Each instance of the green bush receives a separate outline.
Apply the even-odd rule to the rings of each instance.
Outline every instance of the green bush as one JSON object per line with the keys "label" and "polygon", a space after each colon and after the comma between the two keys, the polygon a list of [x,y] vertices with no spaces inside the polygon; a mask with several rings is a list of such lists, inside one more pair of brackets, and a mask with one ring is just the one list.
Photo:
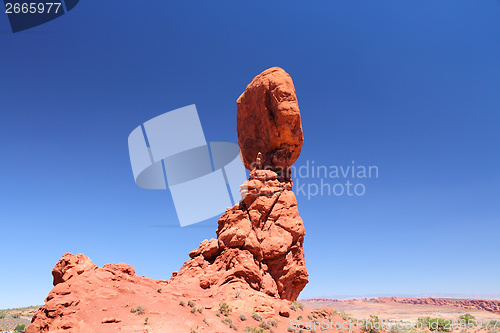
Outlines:
{"label": "green bush", "polygon": [[465,314],[459,317],[459,319],[460,323],[463,323],[468,326],[467,327],[471,326],[475,326],[475,317],[472,315],[468,313]]}
{"label": "green bush", "polygon": [[362,331],[370,333],[379,333],[380,331],[380,322],[379,317],[374,315],[370,315],[370,319],[369,320],[365,320],[363,321],[363,325],[361,328]]}
{"label": "green bush", "polygon": [[225,324],[228,325],[232,324],[232,319],[227,317],[220,320]]}
{"label": "green bush", "polygon": [[14,329],[16,331],[24,331],[26,329],[26,325],[22,324],[18,324]]}
{"label": "green bush", "polygon": [[263,319],[261,315],[255,312],[252,313],[252,318],[255,320],[260,322]]}
{"label": "green bush", "polygon": [[262,328],[258,328],[252,327],[248,325],[244,328],[244,332],[255,333],[264,333],[264,329]]}
{"label": "green bush", "polygon": [[141,315],[145,313],[145,308],[143,306],[139,305],[137,308],[133,308],[133,306],[130,311],[132,312],[130,313],[135,313],[139,315]]}
{"label": "green bush", "polygon": [[246,321],[247,320],[247,316],[245,314],[241,313],[239,316],[239,319],[242,321]]}
{"label": "green bush", "polygon": [[260,327],[266,329],[270,329],[270,325],[262,321],[259,326]]}
{"label": "green bush", "polygon": [[219,304],[219,308],[218,312],[221,314],[224,314],[225,316],[229,316],[229,315],[232,310],[226,302],[222,302],[220,303]]}
{"label": "green bush", "polygon": [[304,305],[296,300],[291,303],[293,304],[298,308],[302,310],[304,309]]}
{"label": "green bush", "polygon": [[434,331],[449,332],[451,331],[451,322],[452,321],[439,318],[436,318],[425,317],[421,318],[418,318],[418,322],[422,323],[423,327],[429,329],[430,331]]}
{"label": "green bush", "polygon": [[278,325],[278,323],[274,320],[269,320],[268,323],[269,325],[275,327],[275,329]]}
{"label": "green bush", "polygon": [[3,312],[0,312],[0,319],[4,319],[6,316],[7,315]]}

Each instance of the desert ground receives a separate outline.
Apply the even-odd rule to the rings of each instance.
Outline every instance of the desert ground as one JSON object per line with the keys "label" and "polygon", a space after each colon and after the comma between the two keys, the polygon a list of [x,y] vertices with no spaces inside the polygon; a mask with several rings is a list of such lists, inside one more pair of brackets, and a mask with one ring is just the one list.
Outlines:
{"label": "desert ground", "polygon": [[[368,319],[377,315],[382,322],[398,323],[399,327],[379,331],[402,332],[414,332],[431,331],[427,329],[408,329],[403,326],[409,323],[415,322],[420,318],[427,317],[447,319],[458,321],[461,316],[467,313],[473,316],[479,322],[484,322],[483,326],[477,325],[469,329],[459,328],[450,330],[456,332],[483,332],[496,333],[500,332],[500,324],[490,323],[489,327],[485,327],[488,320],[495,319],[500,320],[500,313],[494,313],[478,308],[465,308],[453,305],[454,300],[437,299],[449,304],[444,305],[403,303],[395,301],[387,301],[387,298],[369,299],[349,299],[345,300],[329,299],[304,299],[290,303],[289,317],[263,318],[259,320],[259,316],[248,313],[234,311],[239,308],[244,309],[236,299],[227,302],[229,313],[225,314],[219,307],[202,306],[203,310],[199,313],[197,304],[191,300],[184,300],[180,296],[180,301],[171,313],[184,318],[185,323],[184,327],[178,326],[172,331],[165,327],[163,331],[154,330],[147,323],[148,319],[158,320],[154,317],[161,317],[159,312],[145,306],[145,313],[141,315],[130,312],[124,304],[122,316],[127,316],[130,323],[129,330],[118,330],[124,332],[222,332],[231,331],[256,332],[295,332],[300,332],[299,326],[301,322],[304,327],[303,332],[364,332],[368,330],[355,327],[344,329],[322,329],[314,326],[314,322],[320,323],[325,319],[348,327],[349,320]],[[5,316],[0,322],[0,331],[12,331],[17,324],[24,324],[28,326],[33,315],[37,309],[36,305],[31,307],[0,310]],[[433,297],[418,300],[425,302],[432,303]],[[113,323],[109,323],[109,330],[114,332]],[[132,323],[139,320],[146,323],[139,325]],[[405,302],[411,302],[417,299],[406,298]],[[308,323],[312,323],[312,329],[307,329]],[[492,301],[483,301],[487,303]]]}

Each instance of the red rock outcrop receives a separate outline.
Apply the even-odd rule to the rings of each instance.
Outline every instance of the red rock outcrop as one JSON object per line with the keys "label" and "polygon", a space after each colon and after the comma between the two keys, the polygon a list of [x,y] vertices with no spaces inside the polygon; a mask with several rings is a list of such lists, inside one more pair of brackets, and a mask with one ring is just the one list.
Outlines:
{"label": "red rock outcrop", "polygon": [[248,170],[253,170],[255,161],[258,153],[262,153],[262,164],[265,169],[272,169],[281,173],[287,170],[296,160],[300,154],[303,142],[303,137],[300,113],[293,81],[289,75],[282,69],[278,67],[271,67],[255,77],[237,101],[237,120],[238,142],[241,149],[243,162]]}
{"label": "red rock outcrop", "polygon": [[198,284],[202,289],[213,288],[217,290],[229,283],[239,282],[242,288],[250,288],[274,297],[290,300],[295,300],[308,281],[308,276],[304,259],[303,244],[305,232],[303,222],[299,215],[295,196],[291,189],[292,185],[291,181],[278,180],[277,174],[270,170],[253,170],[250,174],[249,180],[242,185],[242,201],[226,211],[219,219],[216,239],[204,240],[197,249],[190,252],[191,260],[187,261],[172,280],[171,284]]}
{"label": "red rock outcrop", "polygon": [[[228,282],[217,288],[211,285],[203,289],[198,280],[194,284],[190,278],[176,278],[166,281],[137,276],[133,267],[123,263],[105,265],[101,268],[93,264],[90,259],[82,254],[73,255],[69,253],[64,254],[53,269],[54,287],[46,298],[45,303],[33,316],[31,324],[26,333],[55,332],[89,333],[130,332],[234,332],[234,327],[229,325],[230,321],[241,329],[247,325],[257,326],[259,322],[251,318],[254,312],[264,320],[275,322],[274,332],[287,332],[287,328],[290,324],[289,318],[294,311],[299,311],[304,317],[311,313],[311,309],[299,310],[291,307],[289,302],[244,286],[251,282],[254,286],[269,284],[264,289],[273,289],[273,281],[261,280],[262,276],[261,272],[254,262],[254,256],[247,251],[234,248],[226,248],[216,257],[207,257],[229,264],[220,271]],[[180,276],[184,275],[183,271],[192,269],[199,273],[199,267],[210,267],[203,254],[210,254],[210,242],[203,242],[202,252],[181,268]],[[227,304],[227,313],[221,313],[221,304]],[[240,314],[244,314],[249,321],[240,320]]]}
{"label": "red rock outcrop", "polygon": [[148,303],[145,299],[149,297],[154,297],[157,290],[169,283],[165,281],[159,281],[136,276],[134,268],[124,263],[116,264],[108,264],[101,268],[92,263],[90,259],[82,254],[73,255],[69,253],[65,253],[55,266],[52,272],[54,287],[46,298],[45,303],[32,318],[32,324],[28,327],[27,333],[60,331],[69,332],[105,332],[114,330],[112,325],[121,322],[122,326],[134,323],[137,316],[131,316],[129,305],[131,306]]}
{"label": "red rock outcrop", "polygon": [[[33,319],[27,333],[56,331],[83,332],[114,332],[118,330],[129,332],[187,332],[189,327],[202,325],[211,326],[206,332],[226,332],[234,330],[215,318],[215,310],[203,320],[194,320],[191,314],[202,313],[204,309],[217,309],[220,302],[230,301],[233,309],[243,313],[256,313],[266,318],[290,317],[290,301],[295,301],[308,281],[303,249],[305,231],[303,222],[299,215],[290,175],[282,173],[298,158],[303,140],[298,106],[291,78],[281,68],[271,68],[255,78],[238,100],[238,128],[239,140],[247,169],[262,151],[260,162],[252,167],[249,178],[241,187],[242,199],[218,219],[217,239],[203,240],[199,247],[189,253],[190,259],[166,282],[136,276],[133,267],[125,264],[109,264],[101,268],[94,265],[87,256],[66,253],[53,269],[54,287]],[[147,318],[141,323],[134,308],[145,305]],[[182,303],[189,301],[204,305],[186,312]],[[215,321],[207,325],[206,318]],[[278,332],[286,332],[282,326]],[[263,170],[262,165],[270,170]]]}

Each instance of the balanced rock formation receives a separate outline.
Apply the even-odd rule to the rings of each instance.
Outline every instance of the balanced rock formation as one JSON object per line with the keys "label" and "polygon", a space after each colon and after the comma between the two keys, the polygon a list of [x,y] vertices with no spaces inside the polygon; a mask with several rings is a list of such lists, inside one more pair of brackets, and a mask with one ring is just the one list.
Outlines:
{"label": "balanced rock formation", "polygon": [[225,285],[237,283],[239,288],[256,290],[273,297],[294,301],[309,280],[304,259],[303,245],[305,232],[303,222],[299,215],[296,198],[293,192],[289,168],[299,155],[303,141],[299,109],[292,80],[282,68],[272,67],[254,78],[245,91],[237,100],[238,113],[237,118],[238,139],[244,164],[251,172],[248,180],[241,187],[242,200],[223,214],[218,220],[217,239],[204,240],[197,249],[190,252],[191,259],[172,277],[171,284],[182,284],[198,285],[202,288],[222,292]]}
{"label": "balanced rock formation", "polygon": [[[133,267],[125,264],[111,264],[98,267],[82,254],[74,255],[66,253],[53,269],[54,287],[32,320],[27,333],[56,331],[81,332],[180,332],[197,331],[201,324],[209,332],[230,332],[235,330],[217,316],[223,315],[234,321],[239,317],[230,318],[230,310],[219,310],[227,304],[237,313],[257,314],[276,323],[279,332],[286,332],[287,320],[281,325],[278,321],[283,317],[288,318],[296,306],[291,307],[289,301],[294,301],[308,282],[303,249],[305,231],[303,222],[299,215],[291,178],[288,169],[299,155],[303,140],[298,106],[291,78],[281,68],[271,68],[255,78],[238,100],[238,130],[239,142],[246,167],[251,169],[249,178],[241,187],[242,199],[219,218],[216,239],[203,240],[198,248],[189,253],[190,259],[167,281],[150,279],[136,276]],[[203,312],[203,318],[195,315]],[[140,319],[138,314],[148,316]],[[186,311],[186,302],[191,309]]]}
{"label": "balanced rock formation", "polygon": [[[296,160],[300,154],[303,142],[303,138],[300,113],[293,81],[289,75],[282,69],[278,67],[271,67],[255,77],[237,101],[237,121],[238,141],[242,154],[242,159],[246,168],[252,171],[258,152],[262,153],[262,164],[265,169],[270,169],[278,172],[280,176],[285,172],[287,173],[289,168]],[[284,174],[285,178],[289,178],[289,174]]]}
{"label": "balanced rock formation", "polygon": [[303,222],[299,215],[296,198],[291,189],[292,181],[280,180],[274,171],[256,169],[251,172],[249,179],[241,186],[243,199],[220,217],[218,222],[217,239],[204,240],[197,249],[190,252],[191,260],[187,261],[176,275],[171,279],[171,284],[195,284],[204,289],[212,288],[216,291],[227,284],[236,283],[242,288],[250,288],[280,299],[295,300],[308,281],[308,275],[305,264],[303,246],[305,232]]}

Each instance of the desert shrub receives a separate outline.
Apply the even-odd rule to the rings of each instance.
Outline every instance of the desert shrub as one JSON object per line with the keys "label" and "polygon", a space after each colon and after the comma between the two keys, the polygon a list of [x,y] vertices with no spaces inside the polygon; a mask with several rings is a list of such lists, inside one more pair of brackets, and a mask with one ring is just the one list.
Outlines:
{"label": "desert shrub", "polygon": [[310,314],[308,316],[307,314],[307,318],[310,320],[313,320],[313,318]]}
{"label": "desert shrub", "polygon": [[294,311],[298,310],[297,309],[297,306],[293,303],[290,304],[290,309]]}
{"label": "desert shrub", "polygon": [[297,317],[297,320],[301,320],[303,317],[304,316],[300,315]]}
{"label": "desert shrub", "polygon": [[19,318],[21,314],[19,313],[13,313],[10,315],[14,318]]}
{"label": "desert shrub", "polygon": [[247,320],[247,316],[245,314],[241,313],[239,316],[239,319],[242,321],[246,321]]}
{"label": "desert shrub", "polygon": [[233,323],[232,323],[228,326],[231,328],[236,331],[238,330],[238,327]]}
{"label": "desert shrub", "polygon": [[232,323],[232,319],[228,317],[224,318],[221,320],[224,324],[228,325]]}
{"label": "desert shrub", "polygon": [[200,307],[196,310],[200,313],[204,312],[203,311],[203,308],[201,307]]}
{"label": "desert shrub", "polygon": [[389,331],[389,333],[403,333],[403,330],[399,328],[393,327],[391,327]]}
{"label": "desert shrub", "polygon": [[159,293],[161,293],[163,289],[164,288],[158,288],[157,291]]}
{"label": "desert shrub", "polygon": [[255,320],[260,322],[263,319],[261,315],[255,312],[252,313],[252,318]]}
{"label": "desert shrub", "polygon": [[293,304],[297,307],[295,308],[298,308],[302,310],[304,309],[304,305],[296,300],[291,303]]}
{"label": "desert shrub", "polygon": [[258,328],[252,327],[248,325],[244,328],[244,332],[255,333],[263,333],[264,331],[264,329],[262,328]]}
{"label": "desert shrub", "polygon": [[460,316],[459,319],[460,323],[464,323],[464,324],[468,326],[466,327],[475,326],[475,317],[469,313],[467,313],[465,314]]}
{"label": "desert shrub", "polygon": [[192,328],[190,329],[190,333],[198,333],[199,326],[195,327],[197,328]]}
{"label": "desert shrub", "polygon": [[136,313],[136,310],[133,306],[130,310],[131,313]]}
{"label": "desert shrub", "polygon": [[196,308],[195,307],[191,307],[191,311],[190,309],[191,313],[195,313],[196,312]]}
{"label": "desert shrub", "polygon": [[287,330],[287,332],[296,332],[296,329],[292,328],[293,327],[288,327]]}
{"label": "desert shrub", "polygon": [[422,323],[422,326],[430,330],[431,331],[436,331],[447,332],[451,331],[451,322],[452,321],[439,318],[436,318],[425,317],[421,318],[418,318],[418,322]]}
{"label": "desert shrub", "polygon": [[278,323],[274,320],[269,320],[268,323],[269,325],[276,328],[278,325]]}
{"label": "desert shrub", "polygon": [[194,307],[196,306],[195,302],[191,300],[188,301],[188,306],[193,308]]}
{"label": "desert shrub", "polygon": [[136,312],[139,315],[141,315],[145,313],[145,308],[143,306],[139,305],[138,307],[137,305]]}
{"label": "desert shrub", "polygon": [[500,320],[495,319],[488,321],[488,325],[489,327],[500,328]]}
{"label": "desert shrub", "polygon": [[430,317],[421,317],[420,319],[420,316],[417,320],[418,323],[421,323],[423,328],[427,328],[429,323]]}
{"label": "desert shrub", "polygon": [[13,329],[16,331],[24,331],[26,329],[26,325],[24,324],[19,324]]}
{"label": "desert shrub", "polygon": [[206,317],[205,319],[204,317],[203,322],[208,326],[210,326]]}
{"label": "desert shrub", "polygon": [[7,315],[3,312],[0,312],[0,319],[4,319],[6,316]]}
{"label": "desert shrub", "polygon": [[263,321],[262,321],[259,326],[260,327],[266,329],[270,329],[270,325]]}
{"label": "desert shrub", "polygon": [[364,320],[361,329],[362,331],[370,333],[379,333],[380,331],[380,322],[379,317],[374,315],[370,315],[370,319],[368,320]]}
{"label": "desert shrub", "polygon": [[219,304],[219,310],[218,310],[220,314],[224,314],[225,316],[229,316],[229,315],[232,310],[226,302],[222,302],[220,303]]}
{"label": "desert shrub", "polygon": [[184,306],[186,305],[185,302],[186,301],[181,300],[179,303],[179,305]]}

